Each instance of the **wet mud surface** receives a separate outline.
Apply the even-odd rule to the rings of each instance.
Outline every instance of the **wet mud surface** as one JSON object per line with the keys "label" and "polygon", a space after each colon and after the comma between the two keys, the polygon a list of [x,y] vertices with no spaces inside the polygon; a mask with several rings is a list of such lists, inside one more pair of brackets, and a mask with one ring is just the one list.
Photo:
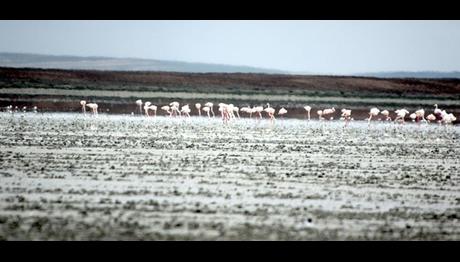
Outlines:
{"label": "wet mud surface", "polygon": [[23,115],[0,113],[0,239],[5,240],[460,240],[460,234],[460,128],[456,126],[420,125],[373,122],[369,128],[365,121],[353,121],[345,130],[341,121],[315,121],[278,119],[272,126],[268,120],[241,119],[224,126],[219,119],[198,118],[184,119],[162,117],[152,118],[102,114],[95,118],[75,114],[27,113]]}

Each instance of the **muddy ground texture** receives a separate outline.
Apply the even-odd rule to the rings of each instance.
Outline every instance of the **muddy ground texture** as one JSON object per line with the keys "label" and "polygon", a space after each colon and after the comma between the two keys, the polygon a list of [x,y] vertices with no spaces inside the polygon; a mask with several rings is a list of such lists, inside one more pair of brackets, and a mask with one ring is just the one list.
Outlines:
{"label": "muddy ground texture", "polygon": [[460,240],[460,127],[452,126],[383,123],[373,122],[369,129],[365,121],[354,121],[345,130],[341,121],[277,120],[273,127],[268,120],[241,119],[224,126],[219,119],[197,118],[185,119],[161,117],[153,118],[102,114],[95,118],[78,114],[40,113],[10,114],[0,112],[0,239],[5,240]]}

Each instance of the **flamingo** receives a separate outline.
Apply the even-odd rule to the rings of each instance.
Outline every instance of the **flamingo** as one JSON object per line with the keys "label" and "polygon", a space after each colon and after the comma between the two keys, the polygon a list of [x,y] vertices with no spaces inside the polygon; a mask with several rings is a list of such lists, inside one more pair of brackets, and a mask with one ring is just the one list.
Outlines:
{"label": "flamingo", "polygon": [[162,106],[161,109],[167,112],[171,118],[172,112],[170,106],[166,105],[164,106]]}
{"label": "flamingo", "polygon": [[195,106],[198,111],[199,115],[200,117],[201,115],[201,104],[200,103],[196,103]]}
{"label": "flamingo", "polygon": [[309,106],[304,106],[304,108],[307,112],[308,121],[310,121],[310,115],[311,107]]}
{"label": "flamingo", "polygon": [[271,122],[272,123],[273,123],[275,119],[274,115],[275,113],[275,109],[271,107],[270,106],[268,102],[267,104],[267,108],[263,109],[263,111],[264,111],[269,115]]}
{"label": "flamingo", "polygon": [[262,115],[261,112],[264,111],[263,107],[261,106],[256,106],[258,107],[253,107],[253,108],[252,112],[254,113],[258,113],[259,117],[259,119],[262,119]]}
{"label": "flamingo", "polygon": [[342,114],[343,115],[341,115],[345,121],[345,127],[346,127],[351,119],[351,110],[349,109],[343,109],[341,110]]}
{"label": "flamingo", "polygon": [[208,102],[204,105],[209,108],[211,113],[212,113],[213,117],[215,117],[215,114],[213,110],[213,103],[209,102]]}
{"label": "flamingo", "polygon": [[85,100],[81,100],[80,103],[82,107],[82,111],[85,116],[86,114],[86,101]]}
{"label": "flamingo", "polygon": [[416,111],[415,112],[416,116],[416,120],[417,122],[422,121],[426,123],[427,122],[425,118],[425,113],[424,109],[420,109]]}
{"label": "flamingo", "polygon": [[448,114],[445,110],[442,110],[441,115],[442,119],[441,122],[447,125],[448,124],[452,124],[452,122],[456,121],[456,117],[451,113]]}
{"label": "flamingo", "polygon": [[283,107],[278,111],[278,115],[281,115],[282,116],[287,113],[287,110]]}
{"label": "flamingo", "polygon": [[188,103],[187,105],[182,106],[181,111],[183,113],[188,117],[190,118],[190,114],[189,113],[191,112],[191,108],[190,110]]}
{"label": "flamingo", "polygon": [[227,105],[223,103],[219,103],[218,106],[218,111],[220,112],[222,120],[223,118],[224,120],[224,107],[227,106]]}
{"label": "flamingo", "polygon": [[324,118],[322,117],[323,115],[323,111],[322,110],[318,110],[317,113],[320,121]]}
{"label": "flamingo", "polygon": [[412,122],[416,122],[415,121],[417,117],[418,116],[414,113],[410,114],[409,116],[412,120]]}
{"label": "flamingo", "polygon": [[227,111],[231,119],[235,119],[234,108],[236,107],[232,104],[229,104],[227,107]]}
{"label": "flamingo", "polygon": [[380,112],[380,110],[379,109],[374,107],[375,108],[371,108],[370,112],[369,112],[368,125],[370,125],[370,122],[372,118],[373,117],[377,116]]}
{"label": "flamingo", "polygon": [[142,104],[143,104],[141,99],[138,100],[135,101],[135,102],[138,107],[139,107],[139,111],[142,116]]}
{"label": "flamingo", "polygon": [[92,110],[93,114],[93,116],[97,115],[98,113],[98,105],[95,103],[89,103],[85,105],[90,108]]}
{"label": "flamingo", "polygon": [[148,108],[153,111],[154,111],[154,117],[156,117],[157,113],[157,106],[156,105],[152,105]]}
{"label": "flamingo", "polygon": [[150,110],[154,111],[154,116],[156,117],[157,106],[155,105],[151,105],[151,103],[149,102],[145,102],[144,107],[145,113],[148,118],[149,116],[148,110]]}
{"label": "flamingo", "polygon": [[[327,115],[329,115],[335,112],[335,108],[333,107],[329,109],[324,109],[322,112],[322,116]],[[333,120],[333,117],[331,117],[330,120]]]}
{"label": "flamingo", "polygon": [[426,118],[428,121],[428,123],[432,121],[436,121],[436,116],[432,114],[429,114]]}
{"label": "flamingo", "polygon": [[151,102],[145,102],[144,105],[144,110],[147,117],[149,116],[148,111],[149,107],[151,104]]}
{"label": "flamingo", "polygon": [[252,110],[250,107],[243,107],[239,110],[242,112],[244,112],[250,114],[250,116],[251,118]]}
{"label": "flamingo", "polygon": [[434,104],[435,108],[434,110],[434,114],[440,124],[441,120],[442,122],[442,110],[438,108],[438,104]]}
{"label": "flamingo", "polygon": [[233,107],[232,109],[231,105],[223,104],[222,106],[222,110],[223,120],[224,124],[228,123],[228,122],[230,119],[233,112]]}
{"label": "flamingo", "polygon": [[230,106],[224,103],[220,103],[218,104],[219,108],[218,111],[220,112],[222,121],[225,123],[227,123],[231,116],[230,111]]}
{"label": "flamingo", "polygon": [[239,108],[235,106],[234,108],[233,106],[233,112],[237,114],[238,119],[240,119],[239,110]]}
{"label": "flamingo", "polygon": [[179,106],[180,106],[179,102],[175,101],[174,101],[170,103],[170,108],[171,112],[175,115],[173,116],[177,116],[177,113],[180,117],[181,116],[181,112],[179,110]]}
{"label": "flamingo", "polygon": [[391,121],[391,117],[389,117],[389,112],[388,110],[384,110],[380,112],[381,114],[385,116],[385,121]]}
{"label": "flamingo", "polygon": [[394,121],[398,121],[398,120],[402,122],[403,123],[404,123],[404,119],[407,114],[410,114],[408,113],[410,112],[405,109],[400,109],[395,111],[395,112],[397,115],[397,116],[394,120]]}
{"label": "flamingo", "polygon": [[203,111],[207,113],[209,119],[210,117],[210,108],[208,106],[204,106],[206,107],[203,107]]}

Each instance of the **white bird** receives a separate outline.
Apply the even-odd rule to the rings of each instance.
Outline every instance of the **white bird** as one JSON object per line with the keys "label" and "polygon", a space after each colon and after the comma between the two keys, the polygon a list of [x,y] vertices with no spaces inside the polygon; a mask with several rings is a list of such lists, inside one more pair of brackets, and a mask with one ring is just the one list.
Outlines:
{"label": "white bird", "polygon": [[343,120],[345,120],[345,127],[346,127],[351,119],[351,109],[343,109],[341,110],[342,114],[341,117],[342,115]]}
{"label": "white bird", "polygon": [[287,111],[284,107],[282,108],[278,111],[278,115],[282,115],[281,116],[287,113]]}
{"label": "white bird", "polygon": [[231,116],[231,114],[233,111],[233,109],[231,109],[230,105],[224,103],[220,103],[218,104],[219,108],[220,109],[218,109],[221,114],[221,117],[224,123],[226,123],[230,120]]}
{"label": "white bird", "polygon": [[304,106],[304,108],[307,112],[307,117],[309,121],[310,119],[310,115],[311,107],[309,106]]}
{"label": "white bird", "polygon": [[149,107],[149,111],[150,110],[154,111],[154,115],[156,118],[157,112],[157,106],[156,105],[152,105]]}
{"label": "white bird", "polygon": [[370,122],[372,118],[373,117],[377,116],[380,112],[380,110],[379,109],[374,107],[375,108],[371,108],[370,112],[369,112],[368,125],[370,125]]}
{"label": "white bird", "polygon": [[239,108],[235,106],[233,108],[234,113],[236,113],[238,118],[239,119],[240,119],[239,110]]}
{"label": "white bird", "polygon": [[224,107],[228,106],[227,105],[223,103],[219,103],[218,106],[218,111],[220,112],[222,120],[224,117]]}
{"label": "white bird", "polygon": [[201,104],[200,103],[196,103],[195,106],[198,111],[199,115],[200,117],[201,115]]}
{"label": "white bird", "polygon": [[451,113],[448,113],[444,110],[442,110],[441,115],[442,119],[441,122],[447,125],[448,124],[452,124],[452,122],[456,121],[456,117]]}
{"label": "white bird", "polygon": [[425,118],[429,121],[427,122],[436,121],[436,116],[432,114],[430,114]]}
{"label": "white bird", "polygon": [[82,111],[85,116],[86,114],[86,101],[85,100],[81,100],[80,103],[82,107]]}
{"label": "white bird", "polygon": [[397,116],[394,120],[394,121],[398,121],[398,120],[402,122],[403,123],[404,123],[404,119],[407,114],[410,114],[408,113],[410,112],[405,109],[400,109],[395,111],[395,112],[397,115]]}
{"label": "white bird", "polygon": [[321,120],[323,119],[322,115],[323,117],[323,111],[322,110],[318,110],[317,113],[320,121]]}
{"label": "white bird", "polygon": [[212,113],[213,117],[215,117],[215,115],[213,109],[213,103],[209,102],[208,102],[204,105],[209,108],[211,113]]}
{"label": "white bird", "polygon": [[410,114],[409,116],[412,120],[412,122],[416,122],[415,121],[417,117],[415,113]]}
{"label": "white bird", "polygon": [[164,106],[162,106],[161,109],[167,112],[171,118],[172,112],[170,106],[166,105]]}
{"label": "white bird", "polygon": [[275,110],[274,108],[270,107],[269,103],[267,103],[267,108],[263,109],[263,111],[265,111],[269,116],[272,124],[275,119],[275,115],[274,117],[276,111]]}
{"label": "white bird", "polygon": [[324,109],[323,111],[323,115],[327,115],[331,114],[335,112],[335,108],[334,107],[330,109]]}
{"label": "white bird", "polygon": [[[321,118],[326,119],[323,116],[329,115],[334,113],[335,112],[335,108],[334,107],[329,109],[324,109],[322,112]],[[333,117],[330,117],[330,120],[333,120]]]}
{"label": "white bird", "polygon": [[98,113],[98,105],[95,103],[89,103],[85,105],[90,108],[92,110],[93,116],[97,115]]}
{"label": "white bird", "polygon": [[179,106],[180,106],[179,102],[175,101],[174,101],[169,104],[170,105],[170,109],[173,115],[176,116],[177,116],[177,113],[180,117],[181,116],[181,112],[179,110]]}
{"label": "white bird", "polygon": [[188,103],[187,105],[182,106],[181,111],[183,113],[188,117],[190,118],[190,114],[189,113],[191,112],[191,108],[190,110]]}
{"label": "white bird", "polygon": [[204,112],[206,112],[208,116],[209,119],[210,117],[210,108],[207,106],[206,106],[202,108]]}
{"label": "white bird", "polygon": [[143,104],[141,99],[138,100],[135,101],[135,102],[138,107],[139,107],[139,111],[142,116],[142,104]]}
{"label": "white bird", "polygon": [[249,115],[251,119],[252,113],[252,109],[249,107],[243,107],[239,110],[242,112],[246,112],[245,113],[249,114]]}
{"label": "white bird", "polygon": [[151,104],[151,102],[145,102],[144,105],[144,110],[147,117],[149,116],[148,111],[149,107]]}
{"label": "white bird", "polygon": [[148,118],[149,116],[149,115],[148,111],[150,110],[154,111],[154,116],[156,117],[157,106],[155,105],[151,105],[151,103],[149,102],[145,102],[144,107],[145,113]]}
{"label": "white bird", "polygon": [[256,106],[258,107],[253,107],[253,113],[258,113],[259,117],[259,119],[262,119],[262,115],[261,112],[265,110],[264,109],[262,106]]}
{"label": "white bird", "polygon": [[439,115],[440,116],[442,112],[442,110],[438,108],[438,105],[437,104],[433,105],[435,106],[434,113],[435,115]]}
{"label": "white bird", "polygon": [[418,122],[420,121],[427,122],[425,118],[425,113],[424,109],[420,109],[416,111],[415,110],[416,120]]}
{"label": "white bird", "polygon": [[391,117],[389,117],[389,112],[388,110],[384,110],[380,112],[381,114],[385,116],[385,121],[391,121]]}
{"label": "white bird", "polygon": [[227,109],[229,115],[231,119],[235,119],[236,118],[234,112],[234,108],[236,107],[232,104],[228,104]]}
{"label": "white bird", "polygon": [[343,109],[341,110],[342,114],[342,117],[350,117],[351,115],[351,110],[349,109]]}

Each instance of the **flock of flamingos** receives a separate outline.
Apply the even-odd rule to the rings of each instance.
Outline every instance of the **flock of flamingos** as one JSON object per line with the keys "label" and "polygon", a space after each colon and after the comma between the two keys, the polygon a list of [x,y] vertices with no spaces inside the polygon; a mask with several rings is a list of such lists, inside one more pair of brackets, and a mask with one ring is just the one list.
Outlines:
{"label": "flock of flamingos", "polygon": [[[394,110],[397,115],[393,121],[401,123],[405,123],[405,117],[408,115],[413,122],[421,123],[419,122],[427,123],[434,122],[447,125],[457,120],[453,113],[448,113],[444,110],[439,109],[437,104],[435,104],[434,112],[425,117],[425,109],[420,109],[410,114],[409,110],[403,109]],[[256,119],[263,119],[262,112],[266,112],[272,124],[275,119],[276,110],[267,103],[265,109],[263,106],[245,107],[240,108],[231,104],[219,103],[218,106],[223,123],[228,123],[231,119],[240,118],[239,112],[243,112],[249,115],[250,119],[254,113]],[[175,101],[163,106],[160,109],[164,111],[171,117],[190,117],[191,107],[187,104],[180,107],[180,103]],[[149,112],[152,111],[154,116],[156,116],[158,107],[148,102],[143,103],[141,99],[134,102],[139,108],[139,112],[142,116],[143,110],[147,118],[151,116]],[[384,121],[392,121],[389,110],[380,110],[374,107],[369,110],[369,117],[365,119],[370,123],[373,118],[377,118],[379,114],[383,116]],[[213,110],[214,104],[210,102],[206,102],[203,107],[200,103],[194,104],[200,117],[203,111],[206,113],[208,118],[215,117],[215,114]],[[337,111],[334,107],[317,111],[320,121],[328,119],[333,121],[333,117],[329,117]],[[80,103],[84,115],[86,115],[86,106],[90,109],[94,117],[98,114],[98,105],[95,103],[88,103],[83,100]],[[350,121],[354,120],[351,115],[351,109],[341,109],[341,120],[345,121],[346,127]],[[18,108],[11,105],[6,107],[7,111],[11,113],[18,112]],[[310,112],[312,108],[309,106],[304,106],[308,120],[310,120]],[[280,108],[277,114],[282,116],[288,112],[285,108]],[[33,106],[33,112],[37,112],[37,107]],[[24,112],[28,109],[23,106],[22,111]],[[378,118],[379,122],[382,119]]]}
{"label": "flock of flamingos", "polygon": [[[427,123],[432,122],[436,122],[440,124],[451,124],[457,119],[452,113],[448,113],[444,110],[439,109],[437,104],[435,104],[435,110],[425,118],[425,109],[420,109],[411,114],[407,109],[399,109],[395,111],[396,115],[395,122],[404,123],[406,115],[409,115],[413,122],[422,122]],[[226,123],[231,120],[236,118],[240,118],[239,112],[243,112],[249,115],[250,119],[254,113],[257,119],[263,119],[262,112],[266,113],[273,124],[275,118],[276,110],[267,103],[265,109],[263,106],[245,107],[240,108],[231,104],[219,103],[218,108],[223,122]],[[189,104],[183,105],[181,108],[179,102],[175,101],[163,106],[160,109],[164,111],[170,116],[181,117],[190,117],[191,109]],[[149,102],[143,103],[141,99],[135,102],[139,109],[139,113],[142,114],[142,109],[147,117],[151,116],[149,111],[153,111],[153,116],[156,116],[158,107]],[[210,102],[206,102],[203,107],[199,102],[194,105],[200,117],[203,111],[206,113],[208,118],[215,117],[215,114],[213,110],[214,104]],[[380,110],[374,107],[370,109],[369,118],[366,119],[370,125],[372,118],[378,117],[380,113],[384,117],[384,121],[392,121],[389,110]],[[317,111],[320,120],[325,120],[327,116],[331,121],[334,117],[328,117],[336,111],[334,107]],[[86,106],[92,110],[93,115],[97,115],[98,104],[94,103],[87,103],[83,100],[80,102],[83,114],[86,114]],[[345,121],[345,127],[353,119],[351,115],[351,109],[341,109],[341,120]],[[312,108],[309,106],[304,106],[309,121],[310,119],[310,112]],[[288,112],[285,108],[280,108],[277,114],[282,116]]]}

